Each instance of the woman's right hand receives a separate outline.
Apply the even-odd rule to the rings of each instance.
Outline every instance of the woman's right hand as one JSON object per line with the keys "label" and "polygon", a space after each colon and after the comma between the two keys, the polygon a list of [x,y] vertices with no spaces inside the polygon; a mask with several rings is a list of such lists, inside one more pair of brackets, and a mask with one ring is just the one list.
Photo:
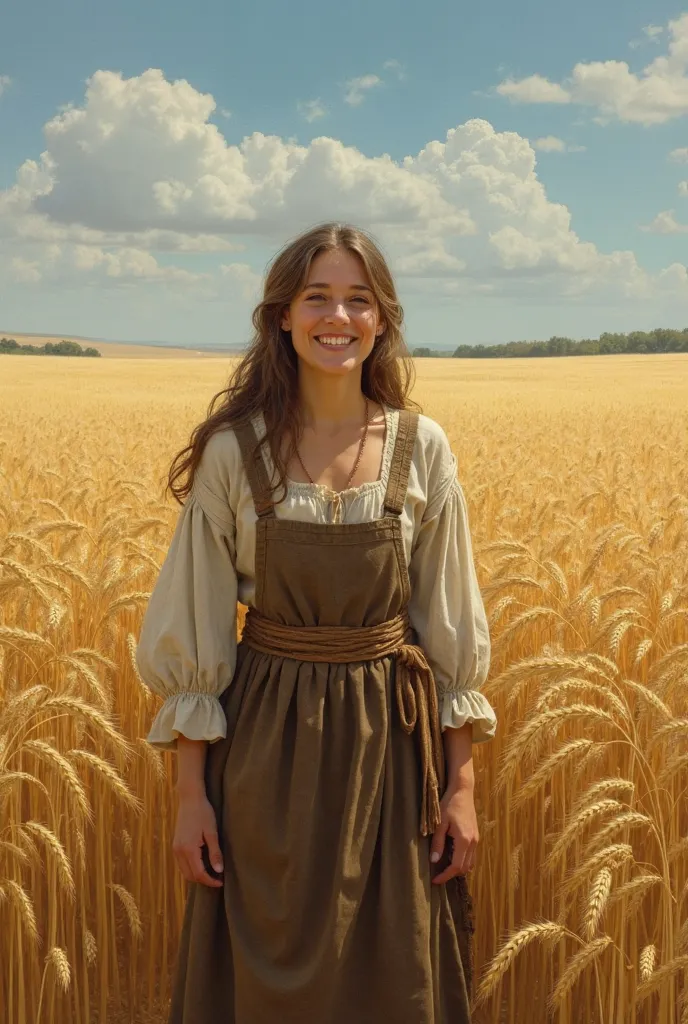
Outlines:
{"label": "woman's right hand", "polygon": [[200,883],[212,887],[221,887],[223,882],[210,876],[205,868],[202,858],[202,848],[205,842],[208,848],[210,864],[218,872],[223,871],[223,862],[220,847],[215,813],[203,787],[193,793],[178,795],[178,809],[173,844],[173,852],[182,873],[187,881]]}

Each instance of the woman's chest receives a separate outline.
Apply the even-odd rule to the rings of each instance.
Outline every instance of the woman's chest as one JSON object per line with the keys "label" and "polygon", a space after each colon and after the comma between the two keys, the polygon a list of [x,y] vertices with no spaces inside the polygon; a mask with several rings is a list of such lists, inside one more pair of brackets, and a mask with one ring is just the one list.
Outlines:
{"label": "woman's chest", "polygon": [[281,454],[286,463],[286,475],[289,480],[298,483],[316,483],[335,491],[339,491],[378,481],[382,475],[385,446],[385,417],[381,414],[371,421],[366,431],[351,429],[332,435],[321,431],[305,428],[295,450],[290,453],[288,439],[282,443]]}

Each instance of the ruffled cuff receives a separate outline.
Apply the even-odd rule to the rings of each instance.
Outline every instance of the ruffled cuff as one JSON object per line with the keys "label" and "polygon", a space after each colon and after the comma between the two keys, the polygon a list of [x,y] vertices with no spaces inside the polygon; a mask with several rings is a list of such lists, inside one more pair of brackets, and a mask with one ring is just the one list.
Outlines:
{"label": "ruffled cuff", "polygon": [[191,740],[206,740],[211,743],[226,737],[227,724],[225,713],[217,697],[206,693],[188,692],[179,692],[167,698],[155,717],[146,741],[159,749],[175,750],[177,746],[177,739],[180,733]]}
{"label": "ruffled cuff", "polygon": [[465,690],[463,691],[449,691],[439,695],[440,705],[440,718],[442,730],[448,727],[460,728],[467,722],[473,722],[473,743],[483,742],[495,736],[497,720],[493,709],[483,694],[476,690]]}

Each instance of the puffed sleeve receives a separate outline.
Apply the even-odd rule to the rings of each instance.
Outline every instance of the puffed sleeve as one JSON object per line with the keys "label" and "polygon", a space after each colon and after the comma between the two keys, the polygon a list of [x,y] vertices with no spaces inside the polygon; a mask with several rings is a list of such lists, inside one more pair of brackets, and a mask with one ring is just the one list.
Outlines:
{"label": "puffed sleeve", "polygon": [[488,624],[475,569],[466,501],[456,473],[456,457],[450,452],[448,456],[449,471],[444,473],[444,485],[439,509],[430,502],[415,538],[409,570],[412,594],[409,604],[409,617],[434,674],[438,694],[442,729],[449,727],[460,728],[467,722],[473,722],[473,743],[486,741],[495,735],[496,716],[488,700],[479,692],[489,672],[491,649]]}
{"label": "puffed sleeve", "polygon": [[143,682],[153,691],[166,699],[152,723],[147,742],[160,749],[176,749],[179,733],[193,740],[216,741],[226,736],[226,717],[218,698],[231,681],[235,670],[237,642],[236,631],[237,593],[235,520],[227,499],[226,481],[220,478],[222,436],[214,434],[208,441],[195,475],[192,490],[180,512],[175,530],[145,611],[136,652],[136,663]]}

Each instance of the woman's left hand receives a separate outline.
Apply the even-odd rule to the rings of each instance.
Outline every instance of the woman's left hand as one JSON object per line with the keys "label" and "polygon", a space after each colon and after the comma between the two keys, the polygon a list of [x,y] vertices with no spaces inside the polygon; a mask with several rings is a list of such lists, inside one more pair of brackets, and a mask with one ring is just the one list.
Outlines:
{"label": "woman's left hand", "polygon": [[476,848],[480,838],[479,834],[472,787],[467,786],[446,791],[440,803],[441,821],[432,838],[430,853],[431,862],[436,863],[441,859],[448,835],[453,840],[452,859],[447,868],[432,878],[433,884],[443,884],[453,877],[466,873],[474,868]]}

